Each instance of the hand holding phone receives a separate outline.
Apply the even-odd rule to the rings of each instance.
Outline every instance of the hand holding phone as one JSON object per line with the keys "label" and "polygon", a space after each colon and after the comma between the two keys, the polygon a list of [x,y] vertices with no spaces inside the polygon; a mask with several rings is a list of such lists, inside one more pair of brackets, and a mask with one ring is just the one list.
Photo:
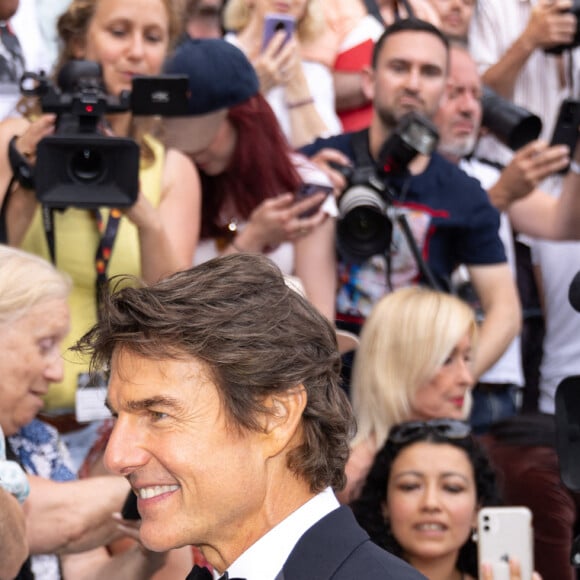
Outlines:
{"label": "hand holding phone", "polygon": [[262,51],[264,51],[276,33],[281,30],[285,32],[285,37],[280,48],[282,48],[291,38],[294,33],[295,27],[295,18],[291,15],[287,14],[269,13],[265,15],[262,42]]}
{"label": "hand holding phone", "polygon": [[[573,156],[579,134],[578,133],[580,125],[580,101],[569,99],[565,99],[561,104],[551,140],[550,145],[566,144],[569,148],[571,157]],[[562,171],[564,172],[568,169],[567,167]]]}
{"label": "hand holding phone", "polygon": [[510,580],[510,570],[509,561],[515,559],[519,562],[521,571],[521,580],[532,580],[533,568],[533,535],[531,511],[527,507],[519,506],[504,506],[500,507],[489,507],[483,508],[479,511],[477,524],[478,530],[478,558],[481,578],[485,578],[483,567],[484,562],[492,568],[494,580]]}
{"label": "hand holding phone", "polygon": [[[332,183],[327,175],[310,160],[298,155],[294,157],[295,161],[295,166],[303,182],[295,195],[296,201],[300,201],[319,193],[325,193],[327,196],[333,194],[334,188]],[[301,218],[313,216],[317,213],[324,201],[323,199],[320,203],[300,214]]]}

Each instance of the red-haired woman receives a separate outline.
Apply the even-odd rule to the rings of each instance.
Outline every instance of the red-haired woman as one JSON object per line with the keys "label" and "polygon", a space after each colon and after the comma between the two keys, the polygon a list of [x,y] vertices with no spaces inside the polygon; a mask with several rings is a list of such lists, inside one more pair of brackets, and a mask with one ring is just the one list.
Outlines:
{"label": "red-haired woman", "polygon": [[166,120],[167,138],[173,145],[186,151],[198,167],[202,186],[202,223],[201,238],[196,251],[195,262],[199,263],[221,254],[236,252],[255,252],[267,254],[287,274],[301,279],[307,297],[329,319],[334,320],[336,272],[334,252],[334,219],[327,219],[337,211],[329,182],[309,161],[293,152],[287,142],[270,107],[259,91],[257,79],[252,66],[240,50],[222,40],[187,41],[180,47],[167,67],[168,72],[188,75],[192,93],[190,107],[195,116]]}

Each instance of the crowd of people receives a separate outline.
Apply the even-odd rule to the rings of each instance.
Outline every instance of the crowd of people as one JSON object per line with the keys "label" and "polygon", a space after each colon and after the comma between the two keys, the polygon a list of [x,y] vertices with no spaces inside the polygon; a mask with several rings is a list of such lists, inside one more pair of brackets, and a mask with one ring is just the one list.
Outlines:
{"label": "crowd of people", "polygon": [[[527,580],[505,534],[505,562],[491,562],[478,558],[477,515],[485,506],[524,505],[533,515],[535,580],[577,580],[571,556],[579,523],[580,496],[561,481],[556,446],[555,399],[559,382],[580,372],[580,316],[568,302],[568,288],[580,265],[580,147],[550,142],[562,102],[580,99],[578,10],[567,0],[0,0],[0,197],[0,579],[271,580],[385,578],[395,580]],[[137,78],[185,77],[187,88],[163,114],[140,114]],[[534,114],[542,128],[512,149],[491,118],[497,111]],[[82,195],[112,186],[123,193],[102,204]],[[148,98],[165,98],[162,86]]]}

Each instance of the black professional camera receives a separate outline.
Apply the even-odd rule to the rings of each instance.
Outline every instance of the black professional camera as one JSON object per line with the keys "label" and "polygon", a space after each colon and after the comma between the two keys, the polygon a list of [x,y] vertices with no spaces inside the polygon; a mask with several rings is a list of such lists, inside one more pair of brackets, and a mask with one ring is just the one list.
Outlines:
{"label": "black professional camera", "polygon": [[499,95],[485,85],[481,101],[483,114],[482,125],[492,133],[504,144],[515,151],[530,142],[538,138],[542,129],[542,122],[540,118],[526,109]]}
{"label": "black professional camera", "polygon": [[339,168],[348,180],[348,185],[338,201],[339,215],[337,226],[337,246],[340,254],[347,262],[360,263],[376,254],[384,254],[391,244],[392,224],[390,213],[392,202],[396,195],[389,183],[389,177],[405,175],[409,162],[419,154],[429,155],[437,148],[438,134],[434,126],[419,114],[413,112],[404,116],[382,146],[377,162],[370,157],[365,133],[354,134],[355,168],[343,167]]}
{"label": "black professional camera", "polygon": [[544,52],[550,54],[561,54],[565,50],[572,49],[580,45],[580,26],[579,28],[578,23],[580,20],[580,0],[573,0],[572,7],[565,12],[570,12],[576,17],[577,21],[577,25],[576,31],[573,39],[570,44],[564,44],[558,45],[544,49]]}
{"label": "black professional camera", "polygon": [[36,164],[34,170],[34,181],[37,198],[45,206],[55,208],[75,207],[94,208],[101,206],[126,207],[135,203],[139,190],[139,146],[133,139],[104,135],[102,129],[105,114],[131,111],[137,115],[185,115],[187,111],[187,77],[171,75],[153,77],[134,77],[131,92],[124,91],[117,97],[108,96],[103,85],[101,66],[94,61],[74,60],[63,67],[59,74],[56,88],[45,74],[25,73],[20,82],[23,95],[39,97],[43,113],[57,113],[55,134],[44,138],[38,143]]}

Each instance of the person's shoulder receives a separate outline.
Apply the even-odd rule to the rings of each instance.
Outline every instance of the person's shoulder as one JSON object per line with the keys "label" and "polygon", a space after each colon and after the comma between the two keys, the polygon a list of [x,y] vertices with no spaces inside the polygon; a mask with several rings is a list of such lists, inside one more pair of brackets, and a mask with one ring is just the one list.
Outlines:
{"label": "person's shoulder", "polygon": [[50,443],[56,445],[59,436],[56,428],[49,424],[37,418],[35,418],[29,423],[21,428],[18,432],[18,436],[29,441],[34,444],[41,445]]}
{"label": "person's shoulder", "polygon": [[333,577],[333,580],[353,580],[364,577],[365,578],[378,577],[385,580],[424,580],[424,576],[420,574],[417,570],[404,561],[376,545],[372,541],[368,540],[358,546],[346,560],[344,564]]}
{"label": "person's shoulder", "polygon": [[456,164],[446,159],[438,153],[433,153],[431,161],[425,174],[437,180],[440,185],[453,190],[461,190],[462,192],[466,189],[472,189],[481,193],[486,194],[483,189],[479,180],[471,176]]}
{"label": "person's shoulder", "polygon": [[313,142],[299,149],[299,152],[309,157],[315,154],[321,150],[329,148],[338,150],[350,156],[352,137],[352,133],[341,133],[336,135],[325,137],[319,137]]}

